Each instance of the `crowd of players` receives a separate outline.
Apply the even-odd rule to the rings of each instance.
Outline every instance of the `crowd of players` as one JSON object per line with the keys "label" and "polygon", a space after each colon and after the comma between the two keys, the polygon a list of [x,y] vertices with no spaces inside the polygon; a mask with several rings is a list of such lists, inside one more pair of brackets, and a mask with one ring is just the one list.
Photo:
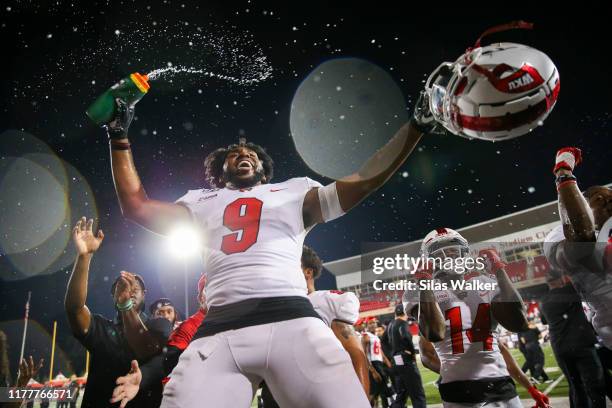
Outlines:
{"label": "crowd of players", "polygon": [[[306,176],[272,184],[273,160],[262,147],[245,141],[212,151],[205,161],[206,180],[211,188],[192,190],[173,203],[149,199],[137,173],[127,132],[135,110],[118,98],[115,117],[107,124],[113,176],[123,216],[151,231],[166,235],[179,223],[195,224],[204,238],[202,278],[197,289],[200,310],[179,323],[175,308],[167,298],[154,302],[149,316],[145,314],[146,281],[138,275],[123,271],[110,288],[117,314],[113,320],[90,311],[87,305],[89,266],[105,235],[93,227],[93,220],[80,219],[72,232],[77,256],[66,291],[65,308],[72,333],[92,355],[82,407],[128,406],[133,407],[248,407],[261,386],[263,407],[370,407],[379,401],[383,406],[404,407],[409,397],[414,407],[427,406],[417,363],[417,354],[425,367],[439,374],[438,389],[445,407],[522,407],[514,381],[528,390],[538,408],[548,408],[549,400],[523,372],[499,338],[499,326],[519,334],[533,376],[547,381],[536,333],[529,328],[522,299],[505,272],[505,264],[494,249],[482,249],[478,255],[487,260],[487,271],[459,274],[452,270],[421,269],[412,278],[449,282],[465,280],[496,286],[493,290],[436,290],[406,291],[392,321],[383,329],[373,320],[355,330],[352,325],[358,320],[359,302],[354,294],[315,290],[314,283],[322,264],[314,252],[302,245],[307,234],[315,226],[344,215],[387,182],[408,157],[421,138],[438,127],[426,95],[421,96],[410,121],[400,128],[391,140],[362,165],[358,172],[324,186]],[[605,407],[605,373],[610,367],[609,350],[612,346],[612,252],[610,241],[612,226],[612,189],[598,186],[580,192],[573,171],[582,158],[577,148],[564,148],[557,153],[554,171],[559,200],[560,225],[545,239],[544,250],[551,267],[548,281],[550,290],[541,310],[551,329],[551,340],[558,363],[569,383],[572,408]],[[467,240],[451,228],[438,228],[425,236],[420,250],[425,258],[460,258],[470,253]],[[419,323],[418,348],[411,342],[410,319]],[[31,361],[25,362],[19,382],[36,370]],[[590,306],[590,321],[584,315],[582,301]],[[568,334],[577,323],[581,335]]]}

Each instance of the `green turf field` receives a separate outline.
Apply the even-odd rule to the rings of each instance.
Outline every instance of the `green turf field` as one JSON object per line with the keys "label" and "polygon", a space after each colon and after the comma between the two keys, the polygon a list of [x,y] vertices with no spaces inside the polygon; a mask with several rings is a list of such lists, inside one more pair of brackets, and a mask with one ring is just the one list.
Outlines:
{"label": "green turf field", "polygon": [[[434,384],[439,375],[422,366],[419,359],[419,366],[425,390],[427,405],[441,403],[440,396],[437,389]],[[545,355],[545,363],[546,371],[551,380],[555,380],[562,375],[555,359],[550,345],[548,343],[543,346],[543,350]],[[549,396],[569,396],[568,384],[565,378],[559,382],[549,394]],[[512,354],[521,367],[525,359],[518,349],[511,349]],[[517,384],[517,388],[520,398],[530,398],[528,391]],[[538,388],[543,391],[553,383],[539,385]],[[254,401],[251,407],[256,407],[256,401]]]}
{"label": "green turf field", "polygon": [[[437,389],[433,383],[438,378],[437,374],[422,366],[419,361],[419,367],[421,374],[426,395],[426,400],[428,404],[442,403]],[[551,348],[548,343],[542,347],[545,355],[545,363],[546,371],[551,380],[556,380],[562,373],[558,367]],[[564,377],[549,394],[551,396],[569,396],[568,384]],[[511,350],[513,356],[521,367],[525,359],[518,349]],[[520,398],[530,398],[527,390],[517,384],[517,388]],[[545,390],[551,384],[542,384],[537,387],[541,390]]]}

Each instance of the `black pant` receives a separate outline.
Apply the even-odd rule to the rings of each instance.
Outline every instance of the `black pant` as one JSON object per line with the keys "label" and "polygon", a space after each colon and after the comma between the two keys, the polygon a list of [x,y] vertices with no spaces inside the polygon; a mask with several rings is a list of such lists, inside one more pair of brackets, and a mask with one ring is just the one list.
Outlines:
{"label": "black pant", "polygon": [[539,380],[548,382],[549,378],[544,369],[545,363],[545,356],[541,347],[539,343],[536,343],[530,350],[528,347],[528,352],[533,353],[533,357],[534,365],[533,367],[535,372],[533,376]]}
{"label": "black pant", "polygon": [[556,354],[557,361],[561,369],[568,381],[570,389],[570,404],[571,408],[605,408],[606,404],[605,398],[605,386],[603,369],[594,347],[577,349],[570,352]]}
{"label": "black pant", "polygon": [[541,381],[547,381],[549,378],[544,370],[545,361],[545,357],[543,351],[538,343],[533,343],[526,345],[524,354],[527,362],[523,366],[523,372],[526,366],[531,372],[531,376]]}
{"label": "black pant", "polygon": [[605,385],[608,399],[612,400],[612,350],[602,346],[603,347],[597,348],[597,353],[603,368],[604,373]]}
{"label": "black pant", "polygon": [[388,378],[386,374],[384,364],[379,361],[372,361],[372,365],[381,378],[381,382],[376,382],[370,373],[370,393],[373,397],[372,399],[374,402],[379,395],[381,397],[382,403],[383,408],[389,408],[389,401],[392,396],[392,391],[388,385]]}
{"label": "black pant", "polygon": [[413,408],[426,408],[426,400],[421,378],[416,362],[413,360],[408,358],[404,358],[404,365],[394,365],[394,370],[396,377],[397,393],[396,398],[391,407],[394,408],[405,408],[408,397],[410,397]]}

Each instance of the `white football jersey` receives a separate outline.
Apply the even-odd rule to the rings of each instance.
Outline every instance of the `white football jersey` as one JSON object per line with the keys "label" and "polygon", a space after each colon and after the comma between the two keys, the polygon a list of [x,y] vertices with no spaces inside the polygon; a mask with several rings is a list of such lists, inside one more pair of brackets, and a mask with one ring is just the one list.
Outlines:
{"label": "white football jersey", "polygon": [[229,304],[252,298],[295,296],[307,297],[307,289],[301,266],[303,243],[308,230],[304,228],[302,211],[305,194],[312,188],[321,187],[320,183],[305,177],[291,179],[281,183],[260,185],[249,188],[233,190],[228,188],[191,190],[176,202],[187,207],[191,212],[195,222],[202,232],[204,244],[203,255],[204,269],[207,275],[206,294],[208,307]]}
{"label": "white football jersey", "polygon": [[[498,346],[498,323],[494,319],[490,310],[492,299],[499,293],[499,289],[486,291],[470,290],[456,291],[450,290],[434,291],[436,299],[446,320],[446,330],[444,339],[433,344],[441,363],[440,377],[442,383],[483,379],[509,376],[507,368]],[[496,279],[489,276],[479,275],[468,279],[469,282],[496,283]]]}
{"label": "white football jersey", "polygon": [[366,331],[362,335],[369,337],[368,359],[370,362],[376,361],[383,362],[382,345],[380,338],[374,334]]}
{"label": "white football jersey", "polygon": [[[593,271],[583,267],[574,268],[567,272],[576,290],[591,310],[592,314],[591,321],[598,335],[606,346],[612,349],[612,271],[603,270],[606,245],[609,245],[612,234],[612,217],[606,221],[602,228],[597,234],[597,242],[594,257],[594,264],[603,268],[598,271]],[[559,270],[564,270],[556,261],[556,253],[559,243],[565,239],[562,225],[558,225],[546,236],[544,244],[544,252],[548,261],[552,267]]]}
{"label": "white football jersey", "polygon": [[314,309],[329,327],[334,320],[336,320],[353,325],[357,320],[359,316],[359,310],[360,304],[355,294],[351,292],[345,292],[321,290],[310,293],[308,297],[313,305]]}

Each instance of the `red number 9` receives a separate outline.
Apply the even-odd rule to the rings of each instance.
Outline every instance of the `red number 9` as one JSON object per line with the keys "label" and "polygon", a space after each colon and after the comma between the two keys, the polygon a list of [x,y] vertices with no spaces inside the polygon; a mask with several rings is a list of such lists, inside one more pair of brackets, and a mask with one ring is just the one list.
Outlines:
{"label": "red number 9", "polygon": [[256,198],[239,198],[228,205],[225,209],[223,219],[223,225],[234,232],[223,237],[221,246],[221,250],[227,255],[246,251],[249,248],[257,241],[260,224],[261,214],[263,202]]}

